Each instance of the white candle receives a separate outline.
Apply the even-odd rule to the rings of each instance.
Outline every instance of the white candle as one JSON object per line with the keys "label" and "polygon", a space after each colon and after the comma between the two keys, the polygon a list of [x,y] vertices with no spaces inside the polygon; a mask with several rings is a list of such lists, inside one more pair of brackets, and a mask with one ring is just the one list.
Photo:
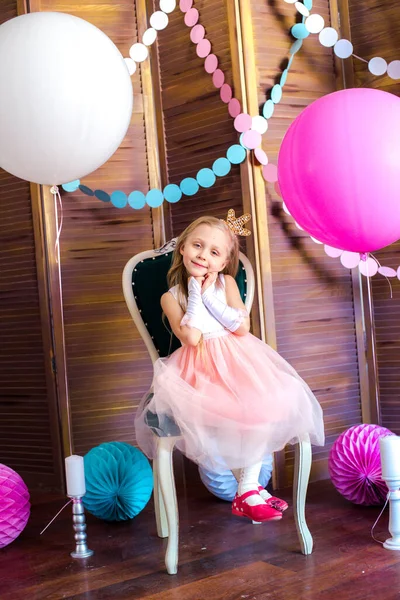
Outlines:
{"label": "white candle", "polygon": [[382,471],[382,478],[384,479],[393,478],[400,479],[400,437],[394,435],[380,438],[379,442],[380,446],[381,463]]}
{"label": "white candle", "polygon": [[84,461],[83,457],[77,455],[66,457],[65,462],[66,473],[67,495],[71,497],[81,497],[85,495],[86,491],[84,469]]}

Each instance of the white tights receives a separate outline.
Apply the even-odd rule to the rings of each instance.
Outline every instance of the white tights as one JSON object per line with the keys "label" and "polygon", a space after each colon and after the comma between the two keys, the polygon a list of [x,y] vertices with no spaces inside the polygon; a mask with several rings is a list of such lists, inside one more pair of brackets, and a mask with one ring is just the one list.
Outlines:
{"label": "white tights", "polygon": [[[231,470],[238,483],[238,494],[239,496],[249,491],[257,490],[260,485],[258,480],[262,465],[262,463],[260,462],[249,467]],[[265,489],[258,495],[250,496],[245,500],[250,506],[254,506],[262,504],[271,496]]]}

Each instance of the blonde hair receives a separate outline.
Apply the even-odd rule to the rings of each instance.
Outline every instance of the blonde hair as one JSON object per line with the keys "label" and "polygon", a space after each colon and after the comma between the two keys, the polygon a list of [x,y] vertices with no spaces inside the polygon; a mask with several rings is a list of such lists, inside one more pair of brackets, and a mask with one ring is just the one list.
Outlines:
{"label": "blonde hair", "polygon": [[207,225],[211,227],[215,227],[226,233],[230,245],[227,263],[222,273],[230,275],[234,277],[236,276],[239,264],[239,245],[237,236],[231,230],[225,221],[212,216],[203,216],[192,222],[180,235],[177,240],[176,249],[175,247],[172,263],[167,275],[168,285],[170,288],[178,284],[179,298],[185,300],[179,304],[183,304],[182,308],[185,309],[188,296],[188,277],[186,269],[183,263],[183,257],[181,253],[181,249],[184,245],[188,237],[193,233],[195,229],[201,225]]}

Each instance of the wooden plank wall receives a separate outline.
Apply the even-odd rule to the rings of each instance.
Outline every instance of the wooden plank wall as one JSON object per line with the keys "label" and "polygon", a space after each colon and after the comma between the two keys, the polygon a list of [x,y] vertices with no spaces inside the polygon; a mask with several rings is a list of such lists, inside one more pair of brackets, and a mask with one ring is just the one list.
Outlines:
{"label": "wooden plank wall", "polygon": [[[63,228],[61,236],[61,261],[67,369],[71,408],[73,451],[81,455],[100,442],[116,440],[134,442],[133,418],[138,401],[151,384],[152,366],[146,350],[132,322],[123,298],[121,280],[123,268],[129,258],[139,252],[153,247],[153,228],[150,208],[135,211],[130,208],[118,209],[81,193],[63,194]],[[141,77],[140,71],[133,76],[134,110],[130,127],[121,147],[103,167],[81,181],[87,186],[109,192],[120,190],[128,193],[136,189],[147,193],[149,186]],[[137,40],[137,24],[135,3],[130,0],[104,2],[41,0],[40,10],[66,12],[83,18],[97,26],[109,36],[119,48],[124,56],[128,56],[129,47]]]}
{"label": "wooden plank wall", "polygon": [[[196,46],[189,40],[190,29],[184,23],[184,14],[177,8],[170,16],[170,25],[159,35],[158,50],[162,108],[164,125],[168,182],[178,184],[185,177],[194,177],[202,167],[210,167],[217,158],[225,156],[229,146],[237,141],[238,137],[233,127],[226,105],[220,99],[219,90],[214,87],[211,76],[204,69],[204,60],[196,55]],[[177,235],[194,219],[207,213],[219,217],[225,217],[229,208],[235,208],[239,213],[242,209],[242,193],[239,166],[233,166],[229,175],[221,179],[209,190],[200,189],[199,193],[192,197],[183,197],[177,204],[171,205],[171,228],[173,235]],[[219,66],[225,74],[225,82],[233,86],[232,63],[229,34],[227,7],[225,0],[196,0],[194,5],[200,12],[199,23],[205,27],[207,36],[219,61]]]}
{"label": "wooden plank wall", "polygon": [[[1,209],[0,232],[0,296],[1,300],[0,309],[1,368],[0,373],[0,462],[9,466],[21,474],[28,484],[43,485],[53,487],[61,484],[55,470],[55,459],[53,455],[50,417],[39,300],[38,278],[36,264],[34,230],[29,183],[0,170],[0,205]],[[17,2],[13,0],[0,0],[0,24],[17,16]]]}
{"label": "wooden plank wall", "polygon": [[[376,337],[381,418],[381,424],[400,434],[400,285],[397,279],[391,280],[393,287],[393,298],[391,298],[389,285],[385,278],[378,276],[372,279],[372,289]],[[365,3],[349,0],[349,11],[352,42],[354,46],[354,53],[368,61],[376,55],[383,58],[388,62],[399,59],[400,45],[400,12],[396,3],[371,0]],[[354,59],[355,86],[360,87],[371,87],[400,95],[400,82],[386,77],[377,77],[370,74],[365,63]],[[376,255],[381,264],[397,269],[400,264],[400,241],[376,253]]]}
{"label": "wooden plank wall", "polygon": [[[269,216],[269,232],[272,261],[272,279],[278,351],[294,366],[312,388],[323,407],[326,432],[326,447],[314,449],[312,478],[317,479],[327,477],[327,457],[332,443],[343,430],[362,421],[352,282],[350,273],[341,266],[339,261],[327,257],[320,246],[313,243],[309,237],[295,227],[292,220],[282,211],[280,199],[268,185],[266,192]],[[279,146],[288,127],[302,109],[321,96],[335,90],[335,75],[331,50],[323,48],[314,37],[310,36],[294,59],[283,93],[283,98],[270,122],[263,146],[271,162],[276,163]],[[256,59],[257,92],[260,105],[267,99],[266,92],[279,81],[282,65],[286,65],[289,49],[293,40],[287,33],[296,20],[294,7],[283,2],[272,3],[261,0],[250,0]],[[322,15],[326,23],[330,21],[328,0],[315,0],[314,11]],[[286,451],[287,482],[291,479],[293,464],[293,452],[289,446]]]}

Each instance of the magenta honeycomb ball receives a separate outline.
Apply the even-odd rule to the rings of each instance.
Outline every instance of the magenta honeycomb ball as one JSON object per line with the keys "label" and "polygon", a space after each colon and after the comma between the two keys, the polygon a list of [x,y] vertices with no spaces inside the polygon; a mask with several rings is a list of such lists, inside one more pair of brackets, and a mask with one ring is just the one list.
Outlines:
{"label": "magenta honeycomb ball", "polygon": [[26,526],[30,513],[30,498],[28,489],[21,477],[12,469],[0,463],[0,548],[7,546],[17,538]]}
{"label": "magenta honeycomb ball", "polygon": [[393,435],[391,431],[381,426],[369,424],[355,425],[341,434],[334,443],[331,449],[329,459],[329,470],[332,481],[335,487],[343,497],[355,504],[364,505],[378,505],[383,503],[388,491],[387,487],[381,476],[381,469],[379,439],[384,436]]}

